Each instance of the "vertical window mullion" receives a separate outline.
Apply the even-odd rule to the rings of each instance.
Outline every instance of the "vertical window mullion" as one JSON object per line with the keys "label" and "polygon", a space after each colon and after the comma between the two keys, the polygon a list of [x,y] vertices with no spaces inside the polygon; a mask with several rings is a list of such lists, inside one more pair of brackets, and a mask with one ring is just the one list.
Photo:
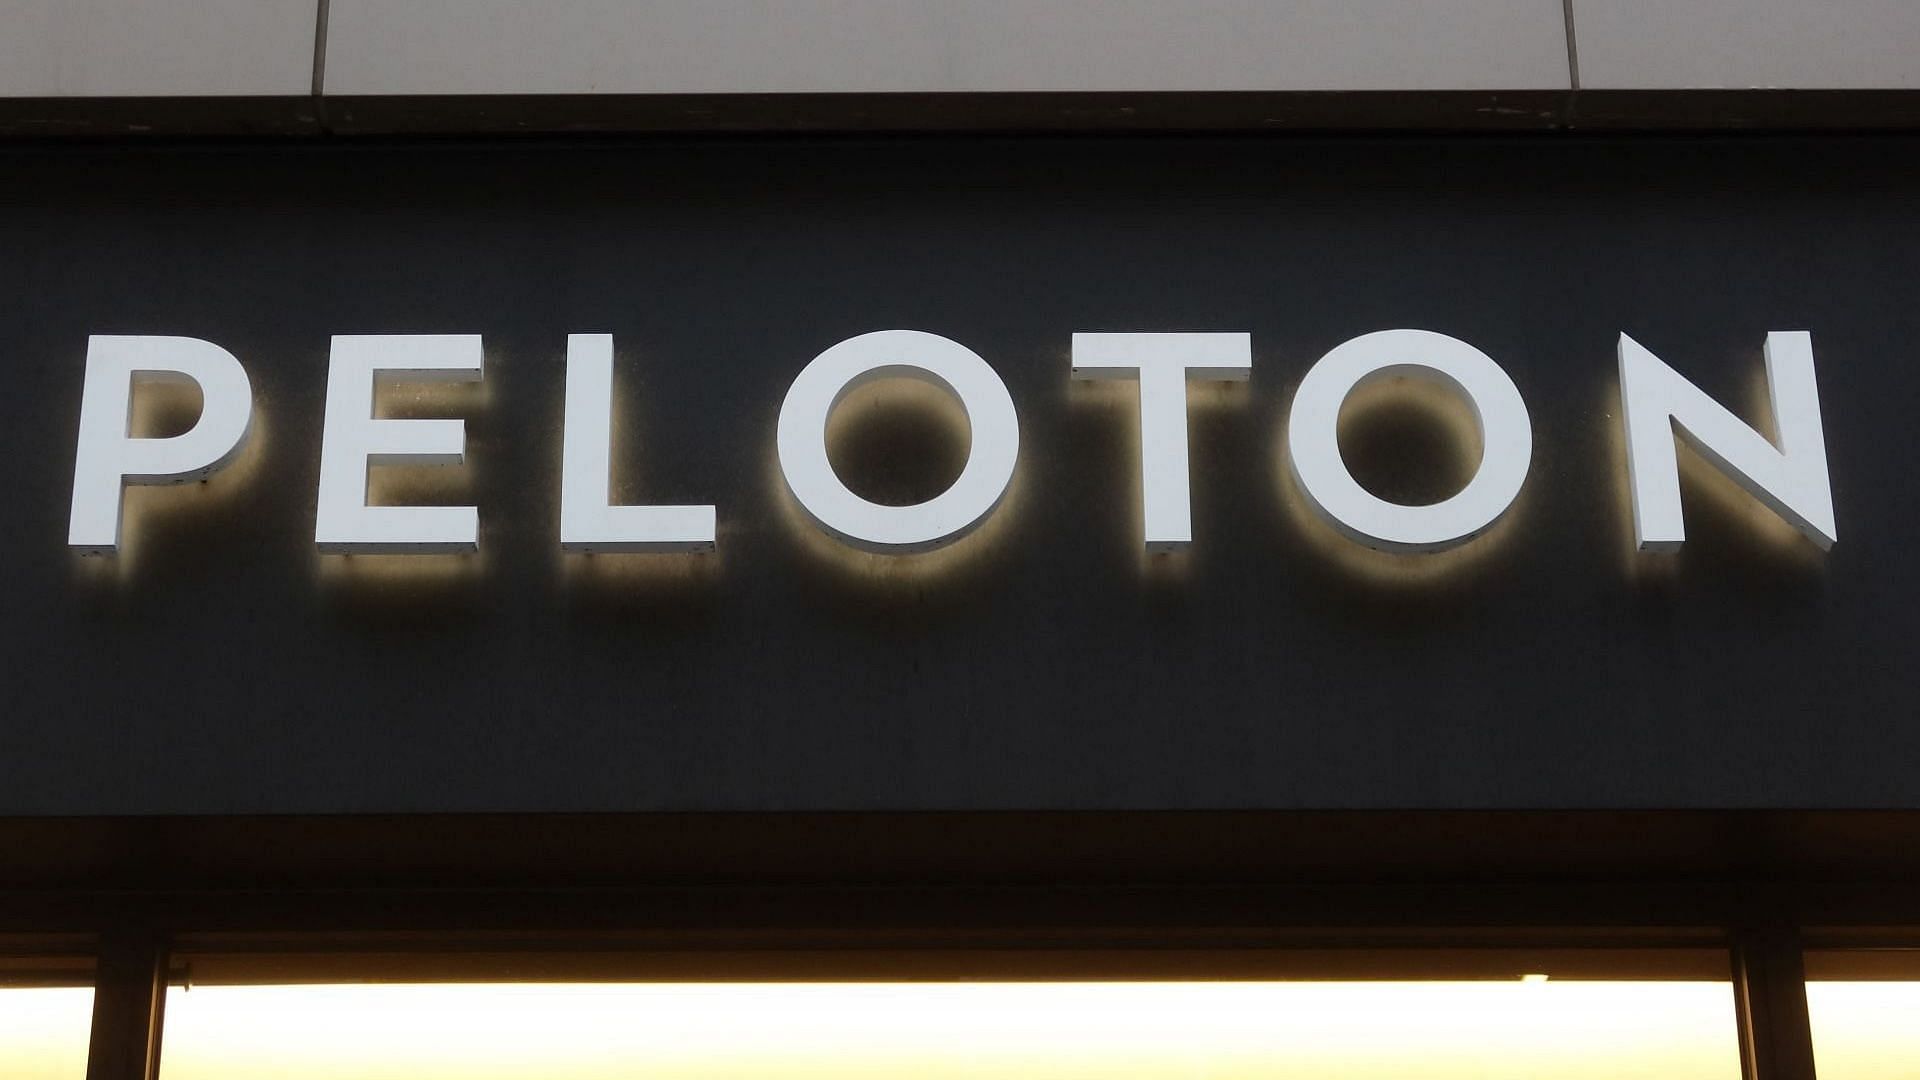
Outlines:
{"label": "vertical window mullion", "polygon": [[1731,953],[1744,1080],[1816,1080],[1802,949],[1798,932],[1790,927],[1769,927],[1735,932]]}
{"label": "vertical window mullion", "polygon": [[146,928],[128,928],[103,933],[99,948],[86,1080],[157,1080],[162,1019],[165,1000],[168,950],[164,936]]}

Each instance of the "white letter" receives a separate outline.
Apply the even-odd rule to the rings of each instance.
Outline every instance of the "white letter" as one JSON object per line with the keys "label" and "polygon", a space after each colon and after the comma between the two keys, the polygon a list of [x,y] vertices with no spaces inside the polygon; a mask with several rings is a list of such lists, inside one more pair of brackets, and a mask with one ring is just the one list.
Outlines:
{"label": "white letter", "polygon": [[1674,437],[1675,428],[1701,455],[1824,550],[1830,549],[1837,537],[1809,332],[1777,331],[1767,333],[1764,350],[1770,397],[1778,436],[1778,448],[1624,333],[1618,341],[1623,418],[1627,435],[1629,476],[1636,542],[1639,550],[1673,550],[1685,539]]}
{"label": "white letter", "polygon": [[1172,551],[1186,548],[1192,541],[1186,384],[1188,380],[1243,381],[1249,378],[1251,362],[1250,335],[1243,333],[1074,333],[1072,341],[1072,376],[1078,380],[1135,377],[1139,380],[1141,472],[1145,544],[1148,551]]}
{"label": "white letter", "polygon": [[[1513,382],[1495,362],[1473,346],[1446,335],[1421,330],[1399,329],[1366,334],[1334,348],[1309,371],[1295,396],[1289,419],[1288,446],[1293,473],[1312,506],[1342,533],[1366,545],[1387,550],[1434,551],[1458,545],[1485,530],[1504,513],[1518,495],[1529,468],[1532,443],[1530,421],[1523,401]],[[1407,506],[1383,501],[1366,490],[1351,476],[1340,454],[1336,430],[1342,405],[1351,391],[1366,382],[1398,375],[1433,379],[1461,394],[1472,410],[1484,451],[1473,479],[1453,497],[1429,506]]]}
{"label": "white letter", "polygon": [[582,552],[629,552],[710,550],[715,546],[716,514],[714,506],[610,506],[612,383],[613,354],[611,334],[570,334],[568,338],[561,497],[561,549]]}
{"label": "white letter", "polygon": [[[933,549],[955,540],[975,527],[994,509],[1010,483],[1018,453],[1018,424],[1013,404],[1002,381],[980,356],[947,338],[921,331],[890,330],[865,334],[837,344],[816,357],[796,378],[783,403],[777,426],[778,457],[786,485],[805,511],[827,532],[852,545],[876,552],[902,552]],[[845,395],[865,382],[888,377],[913,377],[943,387],[960,399],[972,430],[969,456],[960,476],[948,490],[930,501],[910,506],[886,506],[867,501],[846,488],[831,468],[825,442],[827,422],[834,408]]]}
{"label": "white letter", "polygon": [[[181,483],[206,477],[237,457],[251,431],[252,403],[249,380],[239,361],[216,344],[182,336],[90,336],[85,371],[68,544],[88,554],[117,552],[120,536],[123,482],[143,484]],[[202,391],[202,409],[192,429],[168,438],[132,438],[128,432],[134,382],[191,381]]]}
{"label": "white letter", "polygon": [[333,553],[411,553],[472,551],[477,549],[477,511],[476,507],[366,506],[369,467],[373,465],[456,465],[464,461],[464,422],[459,419],[376,419],[372,417],[376,378],[407,382],[474,381],[481,379],[483,358],[480,335],[337,335],[332,338],[315,533],[319,551]]}

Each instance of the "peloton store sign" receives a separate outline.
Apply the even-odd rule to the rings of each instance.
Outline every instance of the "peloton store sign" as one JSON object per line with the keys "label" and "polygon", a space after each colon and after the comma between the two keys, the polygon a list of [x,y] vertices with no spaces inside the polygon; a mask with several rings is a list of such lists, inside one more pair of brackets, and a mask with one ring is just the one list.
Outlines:
{"label": "peloton store sign", "polygon": [[[1527,479],[1535,439],[1528,410],[1516,386],[1494,360],[1467,342],[1427,330],[1397,329],[1364,334],[1331,350],[1308,370],[1291,404],[1286,435],[1287,468],[1314,510],[1349,539],[1370,548],[1431,553],[1465,543],[1494,524],[1511,507]],[[919,331],[884,329],[831,346],[798,372],[780,409],[775,443],[785,488],[815,526],[846,544],[879,554],[938,549],[966,535],[994,514],[1013,477],[1020,446],[1020,416],[1005,385],[988,361],[954,340]],[[1810,333],[1776,330],[1765,335],[1765,364],[1777,442],[1767,439],[1642,346],[1622,334],[1617,355],[1635,539],[1640,550],[1670,549],[1685,539],[1674,434],[1824,550],[1836,534]],[[255,425],[255,405],[244,364],[213,342],[184,337],[94,336],[88,346],[69,524],[69,545],[86,554],[114,554],[121,548],[123,485],[180,483],[208,477],[241,454]],[[369,467],[459,464],[466,450],[462,419],[376,419],[373,406],[378,382],[481,381],[482,343],[479,335],[357,335],[332,338],[314,529],[318,551],[343,554],[477,551],[479,507],[367,505]],[[1252,369],[1250,335],[1243,333],[1074,333],[1071,378],[1132,380],[1138,385],[1143,536],[1148,551],[1180,550],[1192,542],[1186,385],[1193,380],[1248,380]],[[701,552],[716,546],[716,506],[610,505],[613,343],[609,334],[568,336],[558,546],[572,552]],[[834,407],[858,385],[891,376],[928,381],[958,399],[971,428],[970,451],[958,479],[939,496],[913,506],[878,505],[849,490],[830,464],[825,434]],[[1356,481],[1342,458],[1336,433],[1343,402],[1362,384],[1399,376],[1433,380],[1468,404],[1484,450],[1472,478],[1460,492],[1434,505],[1384,502]],[[131,436],[134,386],[150,379],[196,383],[203,407],[191,430],[164,439]]]}

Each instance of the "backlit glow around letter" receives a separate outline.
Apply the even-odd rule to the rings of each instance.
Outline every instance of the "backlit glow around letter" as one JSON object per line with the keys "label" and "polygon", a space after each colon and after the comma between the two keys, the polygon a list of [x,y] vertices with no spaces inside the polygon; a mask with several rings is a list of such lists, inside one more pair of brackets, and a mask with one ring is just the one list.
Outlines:
{"label": "backlit glow around letter", "polygon": [[1185,549],[1192,541],[1187,405],[1187,380],[1243,381],[1249,378],[1251,363],[1250,335],[1243,333],[1075,333],[1072,346],[1072,372],[1075,379],[1137,378],[1139,383],[1141,479],[1145,547],[1151,552]]}
{"label": "backlit glow around letter", "polygon": [[[88,554],[115,553],[119,548],[124,484],[173,484],[202,479],[232,461],[244,447],[252,426],[252,396],[248,378],[239,361],[221,347],[199,339],[181,337],[96,335],[90,338],[86,362],[69,529],[69,546]],[[136,382],[186,381],[198,385],[202,396],[201,412],[190,431],[166,438],[133,438],[129,432],[133,392]]]}
{"label": "backlit glow around letter", "polygon": [[[1443,334],[1409,328],[1368,333],[1334,348],[1310,370],[1297,391],[1289,416],[1288,445],[1292,471],[1310,505],[1339,531],[1362,544],[1384,550],[1435,551],[1458,545],[1490,527],[1516,499],[1528,472],[1532,447],[1530,420],[1522,398],[1509,376],[1490,358],[1473,346]],[[1430,506],[1407,506],[1384,501],[1354,480],[1341,455],[1336,434],[1342,405],[1356,386],[1396,376],[1434,379],[1462,395],[1472,411],[1484,451],[1473,479],[1456,495]]]}
{"label": "backlit glow around letter", "polygon": [[563,550],[575,552],[657,552],[711,550],[715,545],[716,513],[714,506],[610,506],[613,338],[606,334],[573,334],[568,337],[561,501],[561,540]]}
{"label": "backlit glow around letter", "polygon": [[1636,543],[1640,550],[1673,550],[1685,537],[1674,435],[1676,431],[1707,460],[1826,551],[1835,543],[1836,530],[1810,333],[1778,331],[1766,335],[1765,362],[1778,442],[1776,446],[1624,333],[1618,343],[1623,415],[1627,433],[1629,477]]}
{"label": "backlit glow around letter", "polygon": [[[806,366],[790,387],[779,416],[776,441],[780,467],[788,489],[813,521],[841,541],[871,551],[900,553],[938,548],[968,533],[990,514],[1009,487],[1018,455],[1018,420],[1005,384],[981,357],[954,341],[925,331],[889,330],[860,335],[829,348]],[[835,406],[852,390],[868,381],[892,377],[909,377],[929,381],[953,393],[966,411],[971,434],[968,459],[958,479],[942,495],[912,506],[887,506],[868,501],[849,490],[832,469],[826,446],[826,425]]]}
{"label": "backlit glow around letter", "polygon": [[452,465],[464,462],[465,428],[461,418],[375,419],[373,413],[376,379],[403,382],[478,381],[482,376],[483,355],[480,335],[343,335],[333,337],[326,400],[315,537],[319,551],[344,554],[462,552],[477,550],[478,510],[471,506],[367,506],[368,468],[375,465]]}

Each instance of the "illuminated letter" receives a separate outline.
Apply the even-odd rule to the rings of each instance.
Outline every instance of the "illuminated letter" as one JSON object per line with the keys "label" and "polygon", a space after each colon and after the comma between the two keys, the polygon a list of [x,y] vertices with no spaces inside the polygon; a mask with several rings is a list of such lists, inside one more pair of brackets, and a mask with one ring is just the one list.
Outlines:
{"label": "illuminated letter", "polygon": [[483,373],[480,335],[335,335],[332,341],[325,412],[315,536],[319,551],[333,553],[412,553],[473,551],[477,549],[477,509],[470,506],[367,506],[368,468],[374,465],[456,465],[464,461],[464,422],[459,419],[377,419],[372,416],[376,379],[411,382],[478,381]]}
{"label": "illuminated letter", "polygon": [[573,334],[568,336],[561,498],[561,541],[563,550],[583,552],[629,552],[711,550],[715,543],[715,508],[711,506],[610,506],[612,383],[613,354],[611,334]]}
{"label": "illuminated letter", "polygon": [[1244,381],[1249,377],[1251,362],[1250,337],[1244,333],[1075,333],[1072,346],[1072,375],[1079,380],[1136,377],[1139,381],[1141,474],[1145,545],[1150,552],[1186,549],[1192,538],[1189,484],[1189,460],[1186,384],[1188,380]]}
{"label": "illuminated letter", "polygon": [[[1458,545],[1485,530],[1504,513],[1518,495],[1530,465],[1532,438],[1528,413],[1516,386],[1498,365],[1478,349],[1447,335],[1410,328],[1369,333],[1334,348],[1309,371],[1296,393],[1289,419],[1288,443],[1292,472],[1311,505],[1343,534],[1365,545],[1386,550],[1435,551]],[[1433,379],[1461,394],[1470,407],[1484,449],[1472,481],[1450,499],[1428,506],[1409,506],[1385,502],[1364,489],[1349,473],[1338,449],[1337,426],[1342,405],[1353,389],[1369,381],[1398,376]]]}
{"label": "illuminated letter", "polygon": [[[181,336],[90,336],[86,361],[69,530],[69,546],[89,554],[116,553],[120,539],[123,483],[152,484],[182,483],[206,477],[236,458],[251,431],[252,401],[248,377],[238,360],[214,343]],[[198,385],[202,398],[201,412],[192,429],[168,438],[133,438],[129,432],[133,387],[136,382],[187,381]]]}
{"label": "illuminated letter", "polygon": [[1676,428],[1700,454],[1825,551],[1837,537],[1809,332],[1776,330],[1767,334],[1764,353],[1778,446],[1770,442],[1624,333],[1618,343],[1623,416],[1627,434],[1629,477],[1636,542],[1640,550],[1673,550],[1685,539],[1674,437]]}
{"label": "illuminated letter", "polygon": [[[1010,483],[1018,453],[1018,423],[1013,404],[1002,381],[979,355],[944,337],[919,331],[894,330],[869,333],[842,342],[821,353],[797,376],[783,403],[776,430],[779,462],[787,486],[806,513],[825,530],[845,542],[870,551],[895,553],[935,549],[968,533],[994,509]],[[889,506],[872,503],[851,492],[833,472],[824,438],[829,417],[840,400],[860,384],[885,377],[912,377],[943,387],[957,397],[966,412],[971,433],[969,456],[960,476],[947,491],[929,501],[909,506]]]}

